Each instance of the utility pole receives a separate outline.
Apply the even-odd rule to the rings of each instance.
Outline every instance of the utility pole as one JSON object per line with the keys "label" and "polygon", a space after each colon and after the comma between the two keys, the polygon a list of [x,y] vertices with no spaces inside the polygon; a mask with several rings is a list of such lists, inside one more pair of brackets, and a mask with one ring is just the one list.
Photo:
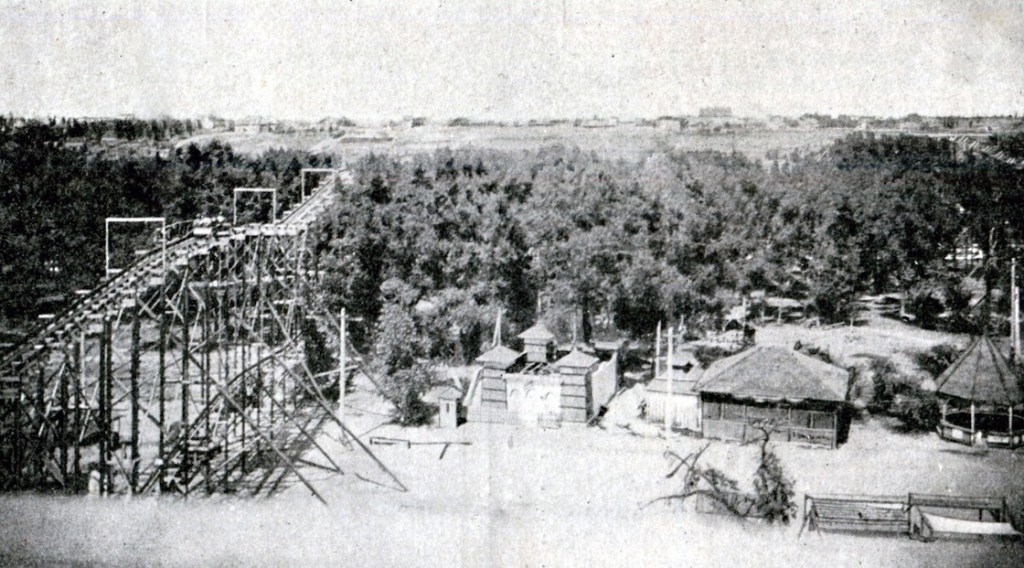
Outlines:
{"label": "utility pole", "polygon": [[668,345],[666,359],[667,393],[664,407],[665,419],[665,428],[666,432],[671,431],[674,420],[675,410],[673,402],[673,333],[673,326],[668,326]]}
{"label": "utility pole", "polygon": [[661,335],[662,323],[659,319],[656,329],[655,354],[654,361],[654,378],[657,378],[660,374],[661,341]]}
{"label": "utility pole", "polygon": [[1020,305],[1019,290],[1016,277],[1016,258],[1013,258],[1011,264],[1011,332],[1013,355],[1014,362],[1019,362],[1021,355],[1020,311]]}
{"label": "utility pole", "polygon": [[340,421],[344,422],[345,416],[345,403],[347,368],[347,351],[346,344],[347,340],[346,329],[346,311],[343,307],[340,313],[339,328],[339,383],[338,416]]}

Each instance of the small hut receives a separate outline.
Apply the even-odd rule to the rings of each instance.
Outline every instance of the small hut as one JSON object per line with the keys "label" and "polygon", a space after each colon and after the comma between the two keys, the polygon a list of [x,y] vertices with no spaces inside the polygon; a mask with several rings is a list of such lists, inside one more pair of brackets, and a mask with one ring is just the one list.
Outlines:
{"label": "small hut", "polygon": [[975,340],[962,355],[938,377],[936,393],[941,400],[942,416],[938,429],[939,434],[944,439],[969,445],[982,444],[994,447],[1016,448],[1024,445],[1024,419],[1019,408],[1024,398],[1015,376],[1003,355],[986,335]]}
{"label": "small hut", "polygon": [[458,419],[460,407],[460,400],[462,396],[462,392],[453,387],[449,386],[443,390],[438,394],[438,401],[439,411],[438,424],[440,428],[452,429],[458,427]]}
{"label": "small hut", "polygon": [[849,373],[844,369],[786,348],[759,346],[711,363],[696,388],[700,396],[702,411],[702,431],[705,437],[721,439],[746,441],[758,439],[762,433],[755,425],[769,419],[774,425],[772,439],[779,441],[800,441],[835,448],[843,438],[847,424],[846,407]]}

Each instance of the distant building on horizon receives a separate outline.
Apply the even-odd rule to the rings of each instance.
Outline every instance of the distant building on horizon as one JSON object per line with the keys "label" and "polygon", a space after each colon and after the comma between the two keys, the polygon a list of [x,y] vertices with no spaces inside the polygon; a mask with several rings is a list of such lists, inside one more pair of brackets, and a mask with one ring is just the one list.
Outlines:
{"label": "distant building on horizon", "polygon": [[686,120],[676,117],[672,117],[664,116],[657,119],[655,123],[655,127],[660,130],[671,131],[679,131],[683,129],[685,125]]}
{"label": "distant building on horizon", "polygon": [[704,107],[699,110],[698,116],[702,118],[731,118],[733,114],[731,107],[722,107],[716,106],[714,107]]}

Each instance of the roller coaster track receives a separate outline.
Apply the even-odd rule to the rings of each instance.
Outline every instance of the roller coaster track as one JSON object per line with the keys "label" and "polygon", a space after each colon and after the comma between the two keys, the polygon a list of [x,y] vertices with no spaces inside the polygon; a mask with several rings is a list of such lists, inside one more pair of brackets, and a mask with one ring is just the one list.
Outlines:
{"label": "roller coaster track", "polygon": [[[382,484],[404,491],[404,486],[340,420],[324,390],[333,387],[307,367],[304,345],[308,333],[335,334],[337,329],[316,292],[320,274],[313,240],[338,189],[336,185],[352,183],[348,172],[325,181],[277,222],[234,226],[179,225],[163,250],[152,251],[82,296],[62,314],[44,320],[19,343],[0,356],[0,488],[43,488],[77,492],[89,485],[104,493],[269,493],[279,486],[284,477],[295,476],[319,499],[325,501],[299,466],[300,462],[341,474],[346,473],[318,440],[321,427],[333,423],[347,445],[372,460]],[[314,452],[317,463],[304,458]]]}

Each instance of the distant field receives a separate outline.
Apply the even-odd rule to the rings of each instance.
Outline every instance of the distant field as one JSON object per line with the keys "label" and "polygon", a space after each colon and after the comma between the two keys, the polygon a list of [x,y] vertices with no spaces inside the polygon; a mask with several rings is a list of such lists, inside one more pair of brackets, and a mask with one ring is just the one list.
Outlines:
{"label": "distant field", "polygon": [[191,142],[204,143],[217,139],[230,143],[238,154],[257,154],[272,148],[312,150],[340,155],[350,159],[371,151],[404,155],[444,148],[491,148],[510,151],[529,150],[559,144],[572,146],[613,159],[637,160],[658,150],[697,150],[738,151],[753,159],[763,159],[770,150],[788,153],[794,150],[814,151],[849,133],[848,129],[787,130],[773,131],[763,130],[737,133],[703,134],[688,132],[668,132],[650,127],[627,125],[605,128],[580,128],[569,125],[539,127],[494,126],[472,127],[427,126],[413,129],[350,129],[343,138],[333,138],[309,134],[244,133],[234,132],[206,134],[193,137],[180,144]]}

